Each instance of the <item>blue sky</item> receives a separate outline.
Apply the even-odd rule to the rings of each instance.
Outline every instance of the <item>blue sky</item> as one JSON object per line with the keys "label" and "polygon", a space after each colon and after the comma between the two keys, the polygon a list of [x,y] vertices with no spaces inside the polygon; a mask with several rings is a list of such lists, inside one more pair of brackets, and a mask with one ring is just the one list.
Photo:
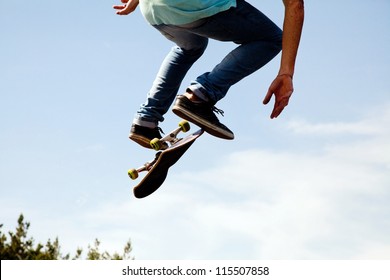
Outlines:
{"label": "blue sky", "polygon": [[[0,220],[6,231],[14,229],[18,215],[22,213],[32,223],[30,233],[39,243],[58,236],[64,253],[75,252],[77,247],[86,248],[96,238],[102,241],[102,250],[120,251],[129,238],[132,242],[136,259],[381,259],[390,257],[390,99],[389,95],[390,35],[390,2],[386,0],[362,1],[305,1],[306,17],[294,80],[295,91],[289,105],[277,120],[269,120],[272,106],[262,106],[262,100],[278,69],[280,56],[259,71],[234,86],[218,106],[225,111],[225,117],[220,120],[235,132],[235,141],[224,141],[208,135],[203,135],[173,169],[163,187],[147,199],[137,200],[132,195],[133,182],[127,177],[127,169],[138,166],[153,157],[153,152],[141,148],[127,139],[132,118],[139,105],[143,102],[160,63],[172,45],[144,21],[139,10],[127,17],[117,17],[111,7],[116,1],[64,1],[60,3],[46,0],[22,2],[19,6],[9,1],[0,0]],[[182,90],[196,76],[211,69],[234,45],[230,43],[211,42],[205,54],[194,66],[183,81]],[[281,26],[283,17],[283,1],[249,1]],[[162,127],[166,131],[173,129],[179,120],[174,114],[168,113]]]}

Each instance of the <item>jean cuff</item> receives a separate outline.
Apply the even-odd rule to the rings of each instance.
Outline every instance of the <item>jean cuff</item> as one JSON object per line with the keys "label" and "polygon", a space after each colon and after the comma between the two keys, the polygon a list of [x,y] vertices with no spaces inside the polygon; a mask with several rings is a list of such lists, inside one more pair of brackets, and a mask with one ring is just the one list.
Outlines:
{"label": "jean cuff", "polygon": [[187,91],[189,91],[196,95],[197,97],[206,102],[209,102],[210,100],[206,93],[203,92],[201,88],[198,88],[200,87],[196,85],[192,85],[187,88]]}
{"label": "jean cuff", "polygon": [[152,129],[158,126],[156,122],[154,122],[143,120],[139,118],[135,117],[137,118],[134,118],[133,123],[134,124],[145,127],[149,128],[153,128]]}

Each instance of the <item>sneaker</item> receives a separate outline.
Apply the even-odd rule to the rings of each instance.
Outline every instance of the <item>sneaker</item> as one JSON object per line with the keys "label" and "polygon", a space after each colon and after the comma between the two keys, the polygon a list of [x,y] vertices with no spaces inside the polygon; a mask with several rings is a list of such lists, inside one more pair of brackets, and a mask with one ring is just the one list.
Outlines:
{"label": "sneaker", "polygon": [[[161,139],[162,138],[161,133],[163,133],[161,129],[162,128],[157,127],[153,128],[150,128],[133,124],[128,138],[134,141],[143,147],[152,149],[150,142],[152,139],[157,138]],[[168,148],[168,144],[164,143],[162,146],[161,150],[164,150]]]}
{"label": "sneaker", "polygon": [[214,136],[225,139],[234,139],[234,133],[224,125],[220,123],[215,113],[220,113],[223,117],[223,111],[217,108],[211,104],[207,102],[201,102],[197,103],[190,101],[187,97],[183,95],[179,95],[176,100],[172,110],[176,115],[189,121],[197,125],[205,130],[205,131]]}

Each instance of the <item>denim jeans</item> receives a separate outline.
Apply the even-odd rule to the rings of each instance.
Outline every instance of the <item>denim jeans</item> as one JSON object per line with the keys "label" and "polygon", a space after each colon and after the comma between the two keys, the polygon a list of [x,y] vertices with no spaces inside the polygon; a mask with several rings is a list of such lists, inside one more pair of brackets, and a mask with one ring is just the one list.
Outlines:
{"label": "denim jeans", "polygon": [[154,25],[166,38],[174,42],[176,46],[172,48],[162,63],[145,103],[141,105],[134,120],[135,124],[151,127],[155,127],[160,122],[164,120],[163,115],[168,111],[176,96],[182,81],[190,68],[203,54],[207,46],[209,38],[221,41],[230,41],[239,45],[227,55],[214,69],[199,76],[187,88],[201,98],[214,104],[225,96],[232,85],[259,69],[270,61],[280,52],[282,45],[282,31],[268,18],[258,10],[243,0],[237,0],[237,7],[228,10],[207,18],[201,19],[192,23],[180,26],[168,25]]}

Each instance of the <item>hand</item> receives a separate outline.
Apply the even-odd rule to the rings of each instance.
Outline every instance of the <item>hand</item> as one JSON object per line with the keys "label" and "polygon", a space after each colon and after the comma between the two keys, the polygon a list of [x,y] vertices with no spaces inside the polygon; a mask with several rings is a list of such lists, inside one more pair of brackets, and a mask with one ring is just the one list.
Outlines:
{"label": "hand", "polygon": [[264,105],[268,104],[271,99],[272,95],[275,95],[275,102],[273,110],[271,115],[271,119],[278,117],[283,110],[288,104],[294,89],[293,90],[292,76],[288,74],[282,74],[277,76],[270,86],[268,91],[263,101]]}
{"label": "hand", "polygon": [[114,5],[113,8],[117,10],[116,14],[121,15],[127,15],[133,12],[137,7],[139,3],[139,0],[121,0],[122,3],[126,5]]}

